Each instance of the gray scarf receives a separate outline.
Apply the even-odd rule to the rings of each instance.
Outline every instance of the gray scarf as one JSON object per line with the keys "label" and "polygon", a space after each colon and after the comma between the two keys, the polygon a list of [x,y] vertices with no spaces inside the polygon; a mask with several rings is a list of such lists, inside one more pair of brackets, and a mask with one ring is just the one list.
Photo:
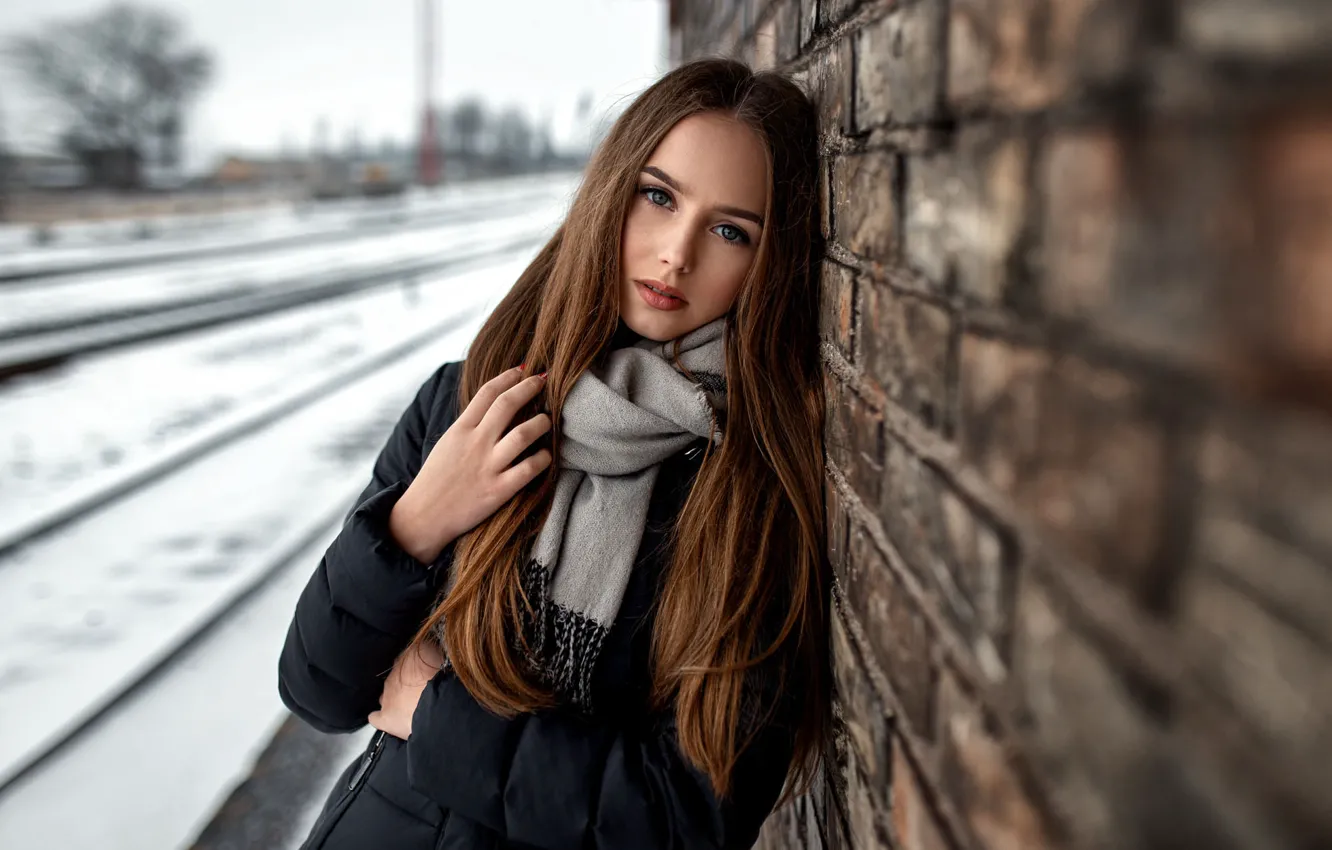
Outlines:
{"label": "gray scarf", "polygon": [[538,613],[526,626],[534,651],[528,659],[558,693],[584,710],[591,710],[591,677],[600,649],[616,618],[642,539],[649,503],[661,463],[700,437],[720,442],[721,432],[715,412],[725,412],[723,316],[680,338],[679,363],[694,376],[693,380],[677,370],[671,362],[675,342],[642,341],[610,353],[604,368],[587,370],[577,379],[562,408],[562,441],[552,508],[532,548],[522,582]]}

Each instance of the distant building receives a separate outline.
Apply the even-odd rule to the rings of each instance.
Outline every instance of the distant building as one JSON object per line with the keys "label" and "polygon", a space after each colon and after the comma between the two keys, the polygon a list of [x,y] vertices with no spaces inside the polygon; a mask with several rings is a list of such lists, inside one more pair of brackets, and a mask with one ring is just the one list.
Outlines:
{"label": "distant building", "polygon": [[222,187],[266,185],[289,183],[308,183],[315,179],[318,169],[315,162],[295,157],[262,158],[233,155],[225,158],[208,178],[208,182]]}

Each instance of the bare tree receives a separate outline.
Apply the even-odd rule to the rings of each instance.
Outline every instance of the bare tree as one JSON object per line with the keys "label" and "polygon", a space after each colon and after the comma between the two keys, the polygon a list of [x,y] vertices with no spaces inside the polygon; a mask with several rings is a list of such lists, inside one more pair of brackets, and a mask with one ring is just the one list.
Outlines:
{"label": "bare tree", "polygon": [[140,162],[151,156],[164,165],[177,165],[185,111],[210,79],[214,61],[205,49],[184,44],[183,26],[173,14],[154,8],[119,3],[89,16],[52,21],[38,32],[12,38],[4,47],[13,62],[32,87],[62,107],[68,118],[62,142],[87,165],[95,182],[129,186],[140,184]]}

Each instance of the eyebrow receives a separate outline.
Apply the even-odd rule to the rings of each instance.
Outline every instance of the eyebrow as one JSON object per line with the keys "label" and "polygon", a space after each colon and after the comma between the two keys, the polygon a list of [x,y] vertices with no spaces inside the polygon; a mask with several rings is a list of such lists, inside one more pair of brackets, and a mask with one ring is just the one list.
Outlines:
{"label": "eyebrow", "polygon": [[[763,218],[758,214],[741,208],[724,205],[713,207],[716,211],[754,222],[761,228],[763,227]],[[655,166],[644,166],[641,171],[656,177],[681,194],[689,193],[673,178],[661,169]]]}

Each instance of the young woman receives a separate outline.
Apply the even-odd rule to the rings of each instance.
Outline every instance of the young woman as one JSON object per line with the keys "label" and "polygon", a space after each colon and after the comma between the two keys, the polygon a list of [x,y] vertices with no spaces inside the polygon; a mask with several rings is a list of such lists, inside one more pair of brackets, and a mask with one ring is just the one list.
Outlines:
{"label": "young woman", "polygon": [[791,81],[723,59],[683,65],[646,90],[621,116],[594,157],[566,220],[480,330],[465,362],[446,364],[421,388],[375,463],[372,480],[300,598],[281,658],[280,693],[291,711],[325,732],[377,728],[367,750],[339,777],[306,848],[749,848],[781,793],[805,789],[816,768],[828,722],[821,373],[818,352],[818,166],[815,110]]}

